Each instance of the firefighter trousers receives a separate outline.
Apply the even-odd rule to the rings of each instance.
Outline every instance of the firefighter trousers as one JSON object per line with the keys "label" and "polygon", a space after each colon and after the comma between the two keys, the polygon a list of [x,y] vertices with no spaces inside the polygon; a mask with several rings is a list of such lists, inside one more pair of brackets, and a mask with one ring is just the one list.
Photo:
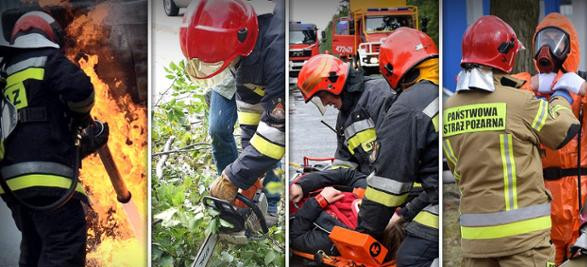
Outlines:
{"label": "firefighter trousers", "polygon": [[400,246],[397,252],[397,267],[430,267],[435,259],[439,257],[439,249],[438,240],[434,241],[426,239],[421,238],[411,234],[408,232],[406,237]]}
{"label": "firefighter trousers", "polygon": [[[7,203],[8,207],[10,208],[17,227],[22,232],[22,237],[20,249],[21,251],[19,262],[20,267],[30,267],[34,266],[45,267],[78,267],[85,266],[87,228],[84,211],[81,201],[73,199],[62,207],[54,211],[39,211],[31,210],[19,204],[13,203]],[[56,201],[56,198],[36,198],[30,202],[42,205]]]}
{"label": "firefighter trousers", "polygon": [[464,267],[517,267],[521,266],[536,267],[555,267],[554,261],[555,257],[554,245],[543,245],[533,249],[520,253],[514,255],[499,257],[475,258],[463,258],[461,266]]}

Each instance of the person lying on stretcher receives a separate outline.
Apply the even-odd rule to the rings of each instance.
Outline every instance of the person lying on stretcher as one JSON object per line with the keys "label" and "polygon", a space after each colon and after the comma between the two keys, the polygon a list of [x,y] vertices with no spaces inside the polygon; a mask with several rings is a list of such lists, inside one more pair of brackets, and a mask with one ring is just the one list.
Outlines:
{"label": "person lying on stretcher", "polygon": [[[323,251],[328,255],[340,255],[329,236],[334,226],[338,226],[354,230],[358,223],[358,214],[364,190],[367,186],[366,175],[353,169],[345,168],[340,168],[332,170],[327,170],[305,174],[295,179],[290,186],[290,244],[292,249],[313,254],[319,251]],[[383,243],[390,252],[389,256],[394,255],[404,235],[403,224],[404,218],[411,218],[421,210],[414,207],[425,207],[428,203],[419,203],[421,199],[428,199],[420,196],[426,192],[421,191],[417,197],[408,202],[409,204],[399,209],[389,222],[386,228]]]}

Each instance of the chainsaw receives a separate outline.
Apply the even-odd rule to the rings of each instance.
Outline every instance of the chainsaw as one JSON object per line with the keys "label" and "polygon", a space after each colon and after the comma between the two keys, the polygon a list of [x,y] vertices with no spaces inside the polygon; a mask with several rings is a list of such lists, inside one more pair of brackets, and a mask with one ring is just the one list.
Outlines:
{"label": "chainsaw", "polygon": [[269,230],[265,218],[268,206],[266,196],[261,190],[257,190],[254,196],[250,199],[240,193],[237,194],[236,199],[244,204],[245,208],[240,208],[224,200],[209,196],[203,197],[203,203],[206,208],[214,210],[219,213],[218,217],[227,223],[221,225],[217,232],[209,233],[206,237],[204,242],[201,246],[191,266],[194,267],[205,267],[208,263],[219,240],[241,245],[247,244],[251,240],[257,240],[262,239],[264,234],[267,234]]}

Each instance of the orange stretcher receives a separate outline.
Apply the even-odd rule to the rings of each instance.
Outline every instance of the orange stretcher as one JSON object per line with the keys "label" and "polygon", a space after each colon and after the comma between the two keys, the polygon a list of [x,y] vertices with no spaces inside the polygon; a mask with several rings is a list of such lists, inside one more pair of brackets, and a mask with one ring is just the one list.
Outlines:
{"label": "orange stretcher", "polygon": [[332,241],[339,252],[341,256],[332,256],[326,255],[323,251],[313,254],[292,250],[293,254],[311,261],[321,264],[338,267],[395,267],[395,261],[384,262],[388,252],[387,248],[382,244],[369,235],[361,233],[341,227],[335,226],[329,236]]}

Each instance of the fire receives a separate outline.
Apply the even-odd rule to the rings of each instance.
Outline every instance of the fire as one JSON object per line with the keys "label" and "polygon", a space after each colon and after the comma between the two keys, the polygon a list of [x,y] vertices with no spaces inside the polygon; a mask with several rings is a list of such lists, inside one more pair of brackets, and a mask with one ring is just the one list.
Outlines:
{"label": "fire", "polygon": [[[92,155],[83,160],[80,177],[92,204],[87,217],[89,227],[87,266],[146,266],[147,262],[146,248],[147,208],[147,112],[145,106],[134,103],[130,95],[124,91],[125,85],[120,78],[108,83],[101,79],[96,70],[100,60],[112,61],[113,54],[105,41],[106,34],[102,23],[109,10],[109,4],[100,4],[86,14],[77,16],[66,28],[67,35],[74,41],[72,47],[67,49],[68,57],[78,63],[83,70],[90,78],[95,90],[95,105],[92,111],[92,118],[108,123],[110,130],[108,145],[123,179],[132,195],[132,200],[138,209],[142,229],[133,229],[122,205],[118,203],[107,173],[98,155]],[[121,66],[107,65],[106,67],[118,71]],[[145,235],[137,237],[134,231]]]}

